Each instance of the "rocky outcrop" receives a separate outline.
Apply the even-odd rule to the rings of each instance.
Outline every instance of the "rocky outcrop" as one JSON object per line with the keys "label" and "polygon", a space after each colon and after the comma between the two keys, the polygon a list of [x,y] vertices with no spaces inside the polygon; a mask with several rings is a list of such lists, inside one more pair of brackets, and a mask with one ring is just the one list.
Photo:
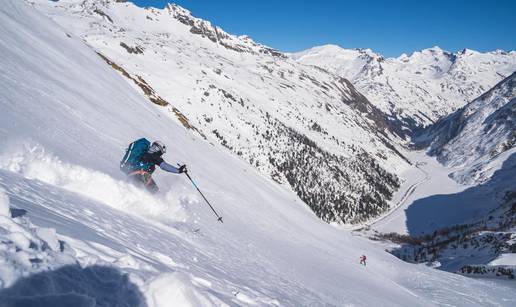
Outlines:
{"label": "rocky outcrop", "polygon": [[227,33],[219,27],[213,26],[210,22],[197,18],[193,17],[189,11],[175,4],[168,4],[165,9],[169,12],[169,14],[182,23],[190,27],[189,31],[194,34],[199,35],[212,41],[228,49],[239,52],[270,55],[275,57],[286,58],[286,55],[274,49],[257,43],[248,37],[244,36],[237,37]]}

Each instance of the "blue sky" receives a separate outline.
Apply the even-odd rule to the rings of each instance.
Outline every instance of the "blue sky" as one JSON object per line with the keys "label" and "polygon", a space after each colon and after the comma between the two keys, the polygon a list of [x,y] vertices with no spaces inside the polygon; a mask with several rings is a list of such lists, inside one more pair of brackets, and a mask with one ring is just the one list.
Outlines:
{"label": "blue sky", "polygon": [[[451,0],[447,1],[439,0],[398,0],[384,1],[368,0],[364,1],[326,0],[312,1],[274,0],[177,0],[173,2],[190,10],[194,16],[208,20],[230,33],[238,35],[247,34],[256,41],[280,50],[290,52],[303,50],[317,45],[336,44],[346,48],[370,48],[386,56],[397,56],[437,45],[446,50],[455,51],[465,48],[486,51],[497,49],[516,50],[516,0],[502,0]],[[162,8],[169,1],[153,0],[133,0],[136,5]]]}

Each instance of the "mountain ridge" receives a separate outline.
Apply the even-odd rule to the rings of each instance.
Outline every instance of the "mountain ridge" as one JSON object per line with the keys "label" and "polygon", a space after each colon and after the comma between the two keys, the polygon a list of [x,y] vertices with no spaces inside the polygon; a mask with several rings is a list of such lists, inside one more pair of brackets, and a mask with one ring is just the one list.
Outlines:
{"label": "mountain ridge", "polygon": [[371,101],[381,110],[396,120],[406,132],[408,136],[421,128],[431,124],[481,95],[516,70],[516,52],[499,50],[483,53],[468,49],[453,53],[443,50],[437,46],[414,52],[410,55],[404,54],[396,58],[385,58],[369,49],[345,49],[334,45],[317,47],[288,55],[300,63],[320,66],[348,79]]}

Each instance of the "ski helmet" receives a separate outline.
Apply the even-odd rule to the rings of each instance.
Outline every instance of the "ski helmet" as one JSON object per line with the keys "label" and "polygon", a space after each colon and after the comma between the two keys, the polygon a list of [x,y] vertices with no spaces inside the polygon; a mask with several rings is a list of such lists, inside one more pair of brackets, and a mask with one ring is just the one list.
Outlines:
{"label": "ski helmet", "polygon": [[158,152],[162,154],[166,153],[166,147],[163,142],[159,141],[154,141],[151,145],[148,150],[149,153],[154,153]]}

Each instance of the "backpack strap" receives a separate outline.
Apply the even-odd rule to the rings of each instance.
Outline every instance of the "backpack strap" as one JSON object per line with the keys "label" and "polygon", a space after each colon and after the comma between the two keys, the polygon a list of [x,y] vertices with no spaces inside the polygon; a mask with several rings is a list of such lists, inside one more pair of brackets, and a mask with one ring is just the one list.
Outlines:
{"label": "backpack strap", "polygon": [[123,158],[121,162],[120,163],[120,167],[123,168],[127,162],[130,156],[130,154],[134,146],[135,142],[131,143],[126,151],[126,153]]}

